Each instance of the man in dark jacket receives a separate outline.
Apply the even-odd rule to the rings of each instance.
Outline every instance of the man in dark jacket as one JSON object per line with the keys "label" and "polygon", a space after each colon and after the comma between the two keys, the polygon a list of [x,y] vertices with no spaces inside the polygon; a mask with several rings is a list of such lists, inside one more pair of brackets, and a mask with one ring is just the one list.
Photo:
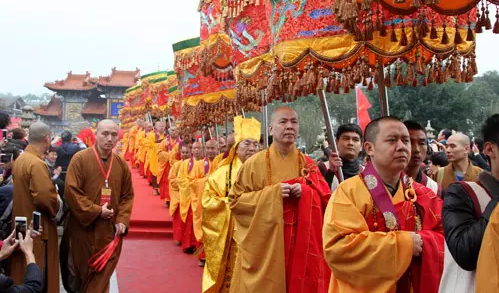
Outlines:
{"label": "man in dark jacket", "polygon": [[64,131],[61,135],[62,144],[56,149],[57,155],[57,160],[55,165],[62,167],[62,172],[59,177],[60,179],[64,181],[66,172],[70,162],[73,156],[79,151],[83,149],[83,146],[80,144],[75,144],[72,140],[72,134],[68,131]]}
{"label": "man in dark jacket", "polygon": [[[448,188],[447,193],[444,199],[443,214],[443,223],[446,241],[448,250],[459,267],[467,271],[472,271],[476,269],[479,254],[483,236],[492,212],[498,203],[499,195],[499,154],[494,154],[491,158],[491,172],[484,171],[479,174],[477,183],[469,182],[462,182],[453,184]],[[486,121],[482,129],[485,145],[485,153],[498,152],[499,138],[499,114],[495,114]],[[444,279],[446,274],[446,267],[444,270]],[[449,279],[453,278],[449,273]]]}

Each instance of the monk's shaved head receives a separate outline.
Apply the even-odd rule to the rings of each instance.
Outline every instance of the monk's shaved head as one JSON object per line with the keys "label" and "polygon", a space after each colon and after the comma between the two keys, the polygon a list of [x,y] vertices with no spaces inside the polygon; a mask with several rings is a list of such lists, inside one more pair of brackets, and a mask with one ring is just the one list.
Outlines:
{"label": "monk's shaved head", "polygon": [[200,159],[204,156],[203,152],[203,148],[202,144],[198,141],[197,141],[192,144],[192,153],[194,157],[198,160]]}
{"label": "monk's shaved head", "polygon": [[106,119],[99,121],[97,125],[97,131],[101,131],[103,128],[107,128],[109,126],[119,128],[117,124],[117,123],[110,119]]}
{"label": "monk's shaved head", "polygon": [[217,142],[214,140],[210,140],[205,143],[206,156],[211,160],[213,160],[218,154]]}
{"label": "monk's shaved head", "polygon": [[46,137],[51,135],[51,131],[49,126],[44,123],[40,122],[36,122],[32,124],[31,124],[29,128],[29,142],[32,143],[42,143],[46,141]]}
{"label": "monk's shaved head", "polygon": [[226,144],[228,149],[230,149],[235,143],[235,135],[234,133],[230,133],[227,137]]}
{"label": "monk's shaved head", "polygon": [[206,142],[206,147],[211,146],[212,146],[216,147],[217,143],[215,140],[210,140]]}
{"label": "monk's shaved head", "polygon": [[270,124],[272,125],[277,122],[275,121],[277,120],[284,115],[294,115],[297,119],[298,117],[298,116],[296,112],[291,107],[287,106],[280,106],[275,109],[271,115],[271,117]]}
{"label": "monk's shaved head", "polygon": [[466,135],[462,133],[457,133],[450,136],[447,143],[449,144],[449,143],[453,142],[457,144],[459,144],[463,146],[470,145],[471,143],[470,138]]}

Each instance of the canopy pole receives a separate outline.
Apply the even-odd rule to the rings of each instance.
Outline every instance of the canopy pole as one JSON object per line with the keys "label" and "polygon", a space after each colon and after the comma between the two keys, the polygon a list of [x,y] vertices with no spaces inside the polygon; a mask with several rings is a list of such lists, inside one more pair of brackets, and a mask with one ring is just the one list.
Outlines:
{"label": "canopy pole", "polygon": [[217,145],[217,148],[220,149],[219,138],[219,130],[218,125],[219,124],[215,123],[215,133]]}
{"label": "canopy pole", "polygon": [[205,139],[204,135],[205,133],[206,127],[207,126],[203,125],[201,131],[201,140],[203,152],[203,156],[206,157],[205,148]]}
{"label": "canopy pole", "polygon": [[243,107],[242,109],[241,107],[242,117],[245,118],[246,118],[245,112]]}
{"label": "canopy pole", "polygon": [[226,112],[226,116],[225,129],[225,137],[227,138],[229,133],[228,132],[228,124],[229,122],[228,115]]}
{"label": "canopy pole", "polygon": [[[328,139],[329,144],[333,152],[338,153],[335,135],[334,136],[333,128],[331,122],[331,118],[326,98],[325,92],[322,88],[322,90],[318,90],[318,94],[325,122]],[[343,172],[341,167],[338,167],[336,172],[338,179],[339,182],[343,182],[344,180]]]}
{"label": "canopy pole", "polygon": [[387,90],[384,82],[385,76],[384,72],[384,68],[380,58],[377,61],[377,62],[379,66],[378,79],[378,89],[380,104],[380,108],[381,116],[388,116],[390,115],[389,110],[388,99]]}
{"label": "canopy pole", "polygon": [[268,135],[269,135],[268,130],[268,106],[265,100],[265,90],[261,90],[262,108],[262,115],[263,133],[264,137],[263,138],[264,143],[264,147],[266,150],[269,146]]}

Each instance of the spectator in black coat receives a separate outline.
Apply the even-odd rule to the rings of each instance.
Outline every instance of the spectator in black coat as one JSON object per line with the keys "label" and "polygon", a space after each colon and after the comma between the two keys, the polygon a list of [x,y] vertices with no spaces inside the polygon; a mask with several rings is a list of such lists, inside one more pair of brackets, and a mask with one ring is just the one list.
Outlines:
{"label": "spectator in black coat", "polygon": [[26,139],[26,132],[21,128],[16,128],[11,131],[12,135],[11,140],[10,138],[7,145],[10,145],[15,146],[23,150],[27,147],[28,143],[28,141]]}
{"label": "spectator in black coat", "polygon": [[25,239],[20,234],[20,241],[15,241],[14,232],[0,244],[1,248],[0,253],[0,260],[7,259],[18,246],[24,254],[25,256],[27,266],[23,285],[14,285],[13,280],[7,276],[3,275],[0,275],[0,292],[9,293],[38,293],[42,291],[42,274],[39,267],[37,266],[33,252],[33,240],[31,237],[32,231],[28,229]]}
{"label": "spectator in black coat", "polygon": [[73,140],[72,134],[68,131],[64,131],[61,136],[62,144],[56,149],[57,155],[56,166],[60,166],[62,168],[62,172],[59,176],[61,180],[65,181],[65,174],[71,160],[76,153],[81,150],[85,148],[81,142],[75,143]]}

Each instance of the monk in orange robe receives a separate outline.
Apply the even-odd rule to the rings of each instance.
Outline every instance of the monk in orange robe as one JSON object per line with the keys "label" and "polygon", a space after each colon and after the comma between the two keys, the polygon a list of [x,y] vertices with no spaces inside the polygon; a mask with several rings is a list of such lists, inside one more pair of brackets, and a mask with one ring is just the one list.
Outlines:
{"label": "monk in orange robe", "polygon": [[184,224],[181,218],[179,204],[180,206],[180,192],[177,178],[178,178],[180,167],[183,161],[187,161],[192,157],[191,149],[189,144],[184,144],[181,148],[181,160],[175,162],[170,171],[168,176],[169,188],[169,193],[171,197],[171,203],[169,207],[169,211],[172,218],[173,230],[173,238],[176,244],[180,246],[184,229]]}
{"label": "monk in orange robe", "polygon": [[245,293],[253,292],[266,293],[327,293],[330,274],[322,250],[322,234],[323,214],[331,192],[313,160],[298,151],[295,144],[299,131],[298,117],[295,111],[288,107],[280,107],[275,110],[271,117],[270,133],[273,137],[273,143],[271,147],[256,154],[242,165],[237,179],[229,194],[229,205],[236,223],[234,238],[239,247],[239,254],[236,261],[230,292]]}
{"label": "monk in orange robe", "polygon": [[196,248],[197,244],[196,238],[194,233],[192,201],[192,184],[195,177],[194,167],[196,162],[204,160],[202,144],[199,141],[192,144],[192,151],[193,157],[185,161],[181,164],[177,181],[179,186],[180,196],[180,213],[182,221],[185,225],[182,238],[182,248],[184,252],[191,253]]}
{"label": "monk in orange robe", "polygon": [[152,184],[152,180],[147,159],[150,147],[154,142],[155,137],[154,130],[154,125],[150,122],[145,122],[145,135],[141,142],[140,146],[139,157],[139,170],[143,168],[143,177],[148,180],[150,186]]}
{"label": "monk in orange robe", "polygon": [[77,153],[73,158],[69,166],[66,181],[65,197],[69,207],[70,213],[67,219],[61,244],[61,269],[64,285],[69,292],[92,293],[105,293],[109,292],[110,279],[119,261],[122,245],[122,240],[118,239],[118,244],[104,267],[99,271],[89,265],[89,259],[113,241],[117,235],[122,236],[126,235],[129,224],[133,203],[134,195],[130,171],[125,161],[112,151],[118,140],[118,126],[111,120],[103,120],[97,125],[96,146]]}
{"label": "monk in orange robe", "polygon": [[[215,171],[215,166],[211,163],[218,154],[217,143],[213,140],[208,140],[205,145],[205,149],[206,157],[203,159],[196,162],[193,169],[193,175],[190,182],[191,188],[191,205],[193,217],[193,228],[197,243],[196,247],[200,248],[201,246],[203,235],[201,224],[202,220],[202,207],[201,200],[205,187],[207,177]],[[205,254],[201,250],[197,256],[200,261],[199,265],[204,267]]]}
{"label": "monk in orange robe", "polygon": [[159,195],[159,186],[157,178],[159,171],[159,157],[158,159],[159,151],[159,146],[165,138],[165,123],[161,121],[157,121],[155,124],[155,131],[150,132],[153,133],[148,135],[148,148],[145,167],[146,166],[148,180],[153,188],[153,195]]}
{"label": "monk in orange robe", "polygon": [[411,142],[409,133],[405,125],[395,117],[383,117],[372,121],[366,128],[364,148],[371,160],[362,173],[341,183],[332,196],[327,208],[324,220],[323,234],[324,250],[327,262],[332,272],[329,293],[379,292],[394,293],[437,293],[443,270],[444,256],[444,238],[441,217],[442,201],[432,190],[414,181],[403,172],[409,162],[411,155]]}
{"label": "monk in orange robe", "polygon": [[[144,122],[144,126],[138,129],[137,135],[135,139],[135,150],[134,165],[138,168],[140,176],[144,176],[143,163],[141,169],[141,164],[140,163],[141,161],[141,157],[146,155],[142,151],[143,140],[146,138],[146,133],[145,124]],[[143,161],[145,159],[142,159],[142,163]]]}
{"label": "monk in orange robe", "polygon": [[220,154],[216,156],[212,163],[214,166],[214,170],[218,169],[218,168],[227,157],[228,156],[231,149],[235,144],[235,142],[234,133],[232,133],[228,135],[227,139],[223,148],[220,148],[221,151]]}
{"label": "monk in orange robe", "polygon": [[[158,170],[158,175],[157,179],[159,183],[160,199],[165,202],[165,206],[169,207],[170,203],[169,184],[169,175],[170,170],[177,161],[180,161],[180,147],[181,141],[179,138],[178,131],[175,127],[171,127],[169,131],[170,135],[165,139],[161,143],[158,148]],[[175,160],[170,159],[172,155]]]}
{"label": "monk in orange robe", "polygon": [[143,128],[143,121],[139,119],[135,123],[135,124],[132,128],[130,134],[130,141],[129,145],[130,153],[130,158],[129,158],[132,165],[132,168],[137,168],[137,160],[136,156],[137,156],[138,138],[140,134],[140,132]]}

